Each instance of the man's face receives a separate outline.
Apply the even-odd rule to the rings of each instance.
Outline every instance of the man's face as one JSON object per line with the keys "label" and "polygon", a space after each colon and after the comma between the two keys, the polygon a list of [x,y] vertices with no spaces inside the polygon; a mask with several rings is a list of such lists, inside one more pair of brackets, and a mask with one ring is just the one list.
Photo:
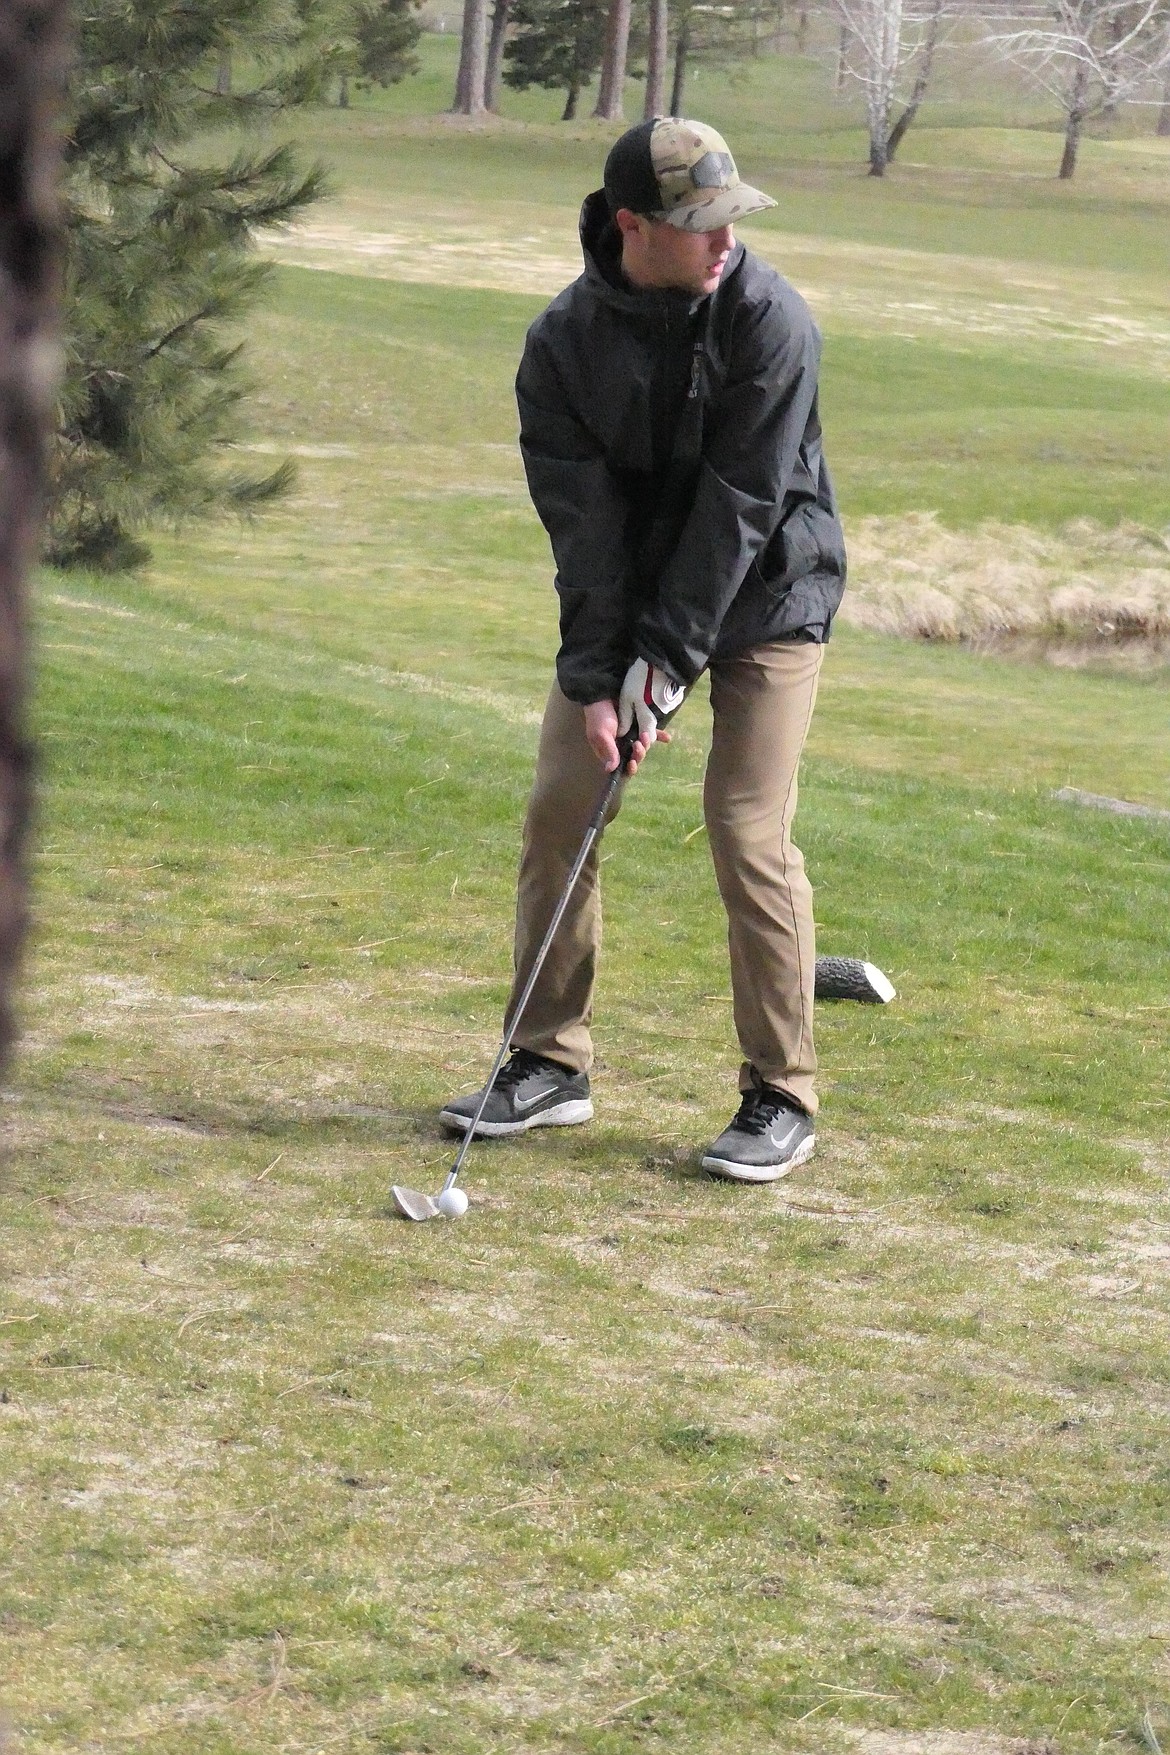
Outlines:
{"label": "man's face", "polygon": [[688,232],[661,221],[654,221],[620,208],[616,216],[623,242],[622,266],[627,278],[641,288],[676,289],[700,296],[713,293],[718,286],[735,241],[731,224],[706,232]]}

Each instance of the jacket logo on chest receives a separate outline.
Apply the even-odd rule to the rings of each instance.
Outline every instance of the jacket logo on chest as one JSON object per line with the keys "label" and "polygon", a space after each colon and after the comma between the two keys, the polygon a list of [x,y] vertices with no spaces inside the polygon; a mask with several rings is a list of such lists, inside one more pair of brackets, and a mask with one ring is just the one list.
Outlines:
{"label": "jacket logo on chest", "polygon": [[700,393],[702,370],[702,356],[703,352],[702,343],[696,342],[693,349],[691,367],[690,380],[687,395],[688,400],[696,400]]}

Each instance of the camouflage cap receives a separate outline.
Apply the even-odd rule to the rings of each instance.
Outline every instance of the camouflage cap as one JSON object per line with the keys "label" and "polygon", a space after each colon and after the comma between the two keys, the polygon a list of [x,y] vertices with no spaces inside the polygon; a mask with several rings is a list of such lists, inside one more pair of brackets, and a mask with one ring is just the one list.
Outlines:
{"label": "camouflage cap", "polygon": [[699,122],[674,118],[657,118],[629,130],[615,143],[605,163],[605,189],[611,212],[623,207],[689,232],[711,232],[755,212],[778,205],[771,197],[742,182],[726,142],[716,130]]}

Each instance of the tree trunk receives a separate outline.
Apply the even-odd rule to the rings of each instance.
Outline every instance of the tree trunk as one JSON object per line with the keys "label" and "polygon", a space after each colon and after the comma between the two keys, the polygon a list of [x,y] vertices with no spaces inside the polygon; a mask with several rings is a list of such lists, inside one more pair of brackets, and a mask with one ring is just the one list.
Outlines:
{"label": "tree trunk", "polygon": [[689,17],[681,22],[676,43],[671,97],[670,102],[670,115],[677,117],[682,116],[689,47]]}
{"label": "tree trunk", "polygon": [[1159,137],[1170,137],[1170,76],[1167,76],[1163,90],[1163,99],[1156,128],[1156,132]]}
{"label": "tree trunk", "polygon": [[1077,62],[1068,99],[1067,118],[1064,147],[1058,175],[1060,180],[1071,180],[1075,171],[1080,141],[1087,110],[1086,98],[1089,76],[1085,65]]}
{"label": "tree trunk", "polygon": [[1099,111],[1100,120],[1111,123],[1116,120],[1120,111],[1122,96],[1117,84],[1118,74],[1124,81],[1124,69],[1118,64],[1117,55],[1119,46],[1129,29],[1129,21],[1117,10],[1108,21],[1107,30],[1112,53],[1108,50],[1103,54],[1101,71],[1105,95]]}
{"label": "tree trunk", "polygon": [[867,103],[869,134],[869,177],[883,178],[889,159],[889,114],[881,90],[871,86],[867,93]]}
{"label": "tree trunk", "polygon": [[886,152],[886,162],[892,162],[905,134],[915,119],[929,85],[938,38],[942,0],[933,0],[933,7],[929,17],[927,34],[918,70],[909,100],[890,132]]}
{"label": "tree trunk", "polygon": [[485,108],[493,113],[498,110],[500,97],[503,53],[511,4],[511,0],[495,0],[487,57],[485,79]]}
{"label": "tree trunk", "polygon": [[668,46],[668,0],[649,0],[649,31],[646,81],[643,120],[650,120],[664,113],[666,69]]}
{"label": "tree trunk", "polygon": [[575,70],[572,81],[567,90],[566,102],[563,110],[561,120],[568,122],[576,119],[581,86],[579,77]]}
{"label": "tree trunk", "polygon": [[230,95],[232,88],[232,56],[230,50],[225,49],[220,53],[217,66],[215,89],[218,95]]}
{"label": "tree trunk", "polygon": [[1068,115],[1063,152],[1058,175],[1060,180],[1069,180],[1074,177],[1080,140],[1085,116],[1078,110],[1074,109]]}
{"label": "tree trunk", "polygon": [[35,556],[45,484],[45,445],[56,395],[56,322],[60,263],[55,181],[57,162],[57,117],[70,59],[65,0],[24,0],[23,5],[0,8],[0,65],[4,67],[5,100],[0,119],[0,753],[0,1066],[6,1063],[15,1034],[14,988],[27,921],[26,847],[31,797],[31,752],[25,729],[25,580]]}
{"label": "tree trunk", "polygon": [[865,90],[869,138],[869,176],[883,178],[889,162],[889,143],[895,87],[903,54],[904,0],[880,0],[873,8],[872,26],[858,37],[857,51],[861,64],[860,75]]}
{"label": "tree trunk", "polygon": [[809,7],[806,0],[801,0],[798,14],[795,38],[795,50],[798,55],[803,56],[807,50],[809,27]]}
{"label": "tree trunk", "polygon": [[338,99],[338,109],[346,109],[350,108],[349,75],[343,73],[339,76]]}
{"label": "tree trunk", "polygon": [[834,90],[838,95],[845,89],[848,62],[849,28],[846,22],[842,21],[840,28],[834,78]]}
{"label": "tree trunk", "polygon": [[[452,105],[452,113],[465,113],[468,75],[469,41],[465,17],[461,33],[460,55],[457,72],[454,97]],[[464,0],[465,15],[470,0]]]}
{"label": "tree trunk", "polygon": [[453,108],[455,112],[469,116],[481,116],[485,108],[487,0],[464,0],[460,60]]}
{"label": "tree trunk", "polygon": [[611,121],[622,121],[625,72],[631,16],[631,0],[611,0],[607,17],[606,37],[597,102],[593,114],[595,118]]}

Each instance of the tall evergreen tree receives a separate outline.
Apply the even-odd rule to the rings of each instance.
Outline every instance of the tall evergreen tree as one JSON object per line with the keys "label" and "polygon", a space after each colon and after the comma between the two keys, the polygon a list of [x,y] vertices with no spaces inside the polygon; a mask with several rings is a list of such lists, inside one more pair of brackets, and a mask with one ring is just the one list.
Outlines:
{"label": "tall evergreen tree", "polygon": [[667,52],[669,27],[669,13],[668,0],[649,0],[645,89],[643,111],[643,120],[650,120],[664,113]]}
{"label": "tall evergreen tree", "polygon": [[593,116],[608,121],[619,121],[623,119],[623,100],[632,16],[632,0],[609,0],[598,93]]}
{"label": "tall evergreen tree", "polygon": [[335,77],[338,105],[348,108],[351,86],[367,89],[375,84],[387,87],[418,71],[418,61],[413,52],[421,34],[415,0],[307,0],[303,0],[308,36],[315,36],[325,69]]}
{"label": "tall evergreen tree", "polygon": [[503,67],[503,54],[510,22],[511,0],[494,0],[487,52],[484,96],[486,110],[493,112],[498,111]]}
{"label": "tall evergreen tree", "polygon": [[482,116],[486,108],[487,46],[487,0],[464,0],[460,57],[457,75],[453,112],[473,117]]}
{"label": "tall evergreen tree", "polygon": [[606,12],[604,0],[513,0],[510,16],[514,31],[504,48],[504,81],[511,87],[522,90],[534,85],[549,89],[564,89],[567,95],[562,120],[572,120],[576,117],[579,98],[600,64],[605,38]]}
{"label": "tall evergreen tree", "polygon": [[355,7],[355,33],[359,82],[387,87],[418,71],[419,62],[413,51],[421,34],[413,0],[367,0]]}
{"label": "tall evergreen tree", "polygon": [[[291,464],[260,475],[233,461],[238,405],[248,385],[240,364],[239,322],[255,301],[267,271],[251,249],[259,230],[289,221],[322,192],[322,171],[302,166],[288,146],[261,143],[251,124],[315,93],[323,73],[320,57],[308,40],[309,0],[297,8],[279,0],[89,0],[77,13],[77,48],[66,149],[65,205],[68,236],[65,309],[66,371],[53,459],[47,550],[55,562],[114,568],[137,564],[149,554],[140,534],[148,525],[227,507],[253,507],[288,488]],[[226,93],[217,74],[233,48],[239,75]]]}

